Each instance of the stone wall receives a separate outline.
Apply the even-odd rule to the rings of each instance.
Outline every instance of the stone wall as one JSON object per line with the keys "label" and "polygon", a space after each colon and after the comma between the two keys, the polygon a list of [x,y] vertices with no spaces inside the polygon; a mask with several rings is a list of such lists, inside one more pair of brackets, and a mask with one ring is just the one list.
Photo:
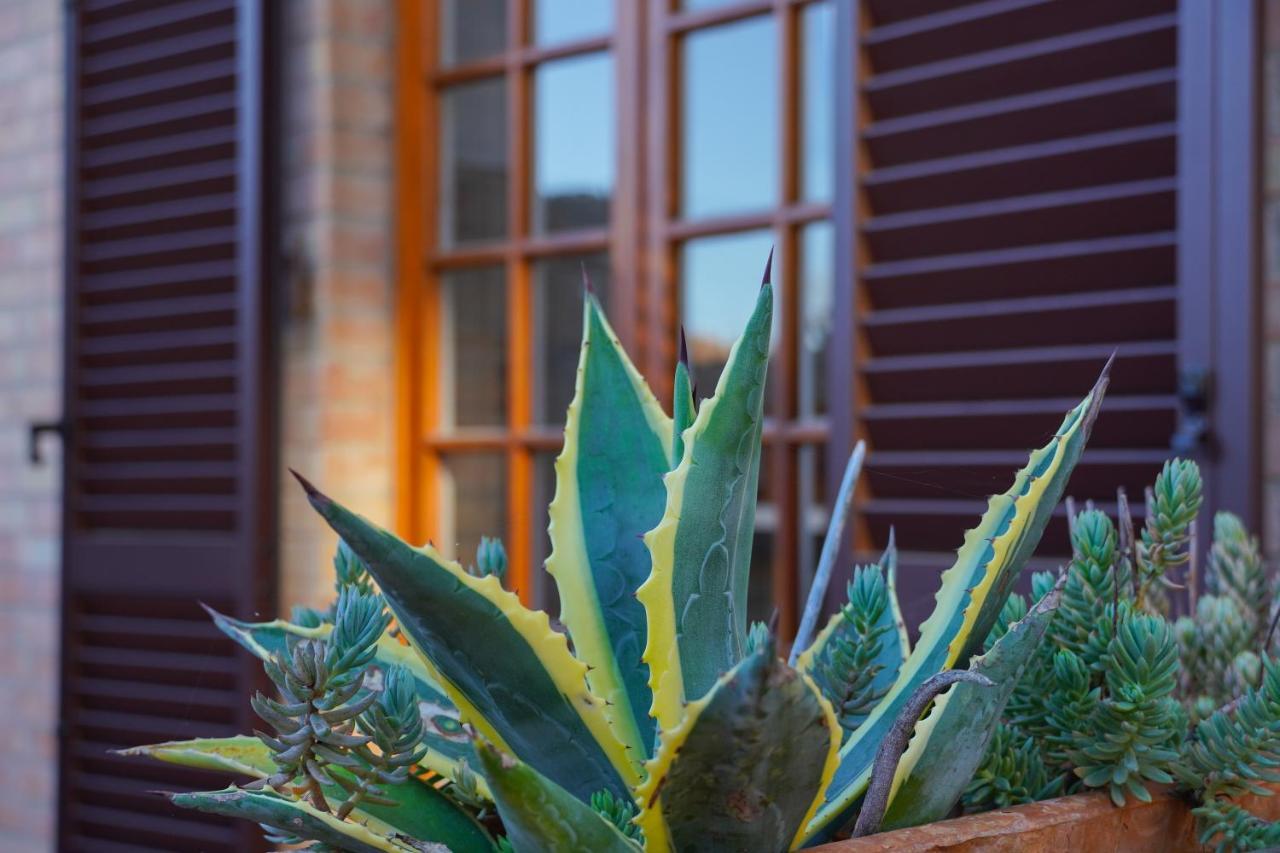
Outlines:
{"label": "stone wall", "polygon": [[45,464],[33,467],[26,456],[28,423],[58,419],[61,407],[61,355],[62,63],[61,3],[48,0],[0,0],[0,157],[0,651],[0,688],[5,720],[0,737],[0,850],[15,853],[51,849],[54,829],[58,651],[60,482],[60,443],[52,437],[42,443]]}
{"label": "stone wall", "polygon": [[[390,525],[393,516],[394,364],[394,249],[393,120],[395,89],[395,5],[393,0],[311,0],[288,4],[284,23],[287,49],[284,145],[286,216],[283,241],[289,272],[284,350],[282,418],[283,465],[297,469],[356,510]],[[309,508],[291,477],[282,476],[280,604],[322,604],[331,594],[329,565],[335,539]]]}

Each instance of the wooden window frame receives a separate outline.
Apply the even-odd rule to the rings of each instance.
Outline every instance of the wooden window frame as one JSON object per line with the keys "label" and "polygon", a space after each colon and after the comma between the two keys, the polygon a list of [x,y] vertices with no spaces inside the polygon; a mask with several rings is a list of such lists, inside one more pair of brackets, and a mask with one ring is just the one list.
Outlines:
{"label": "wooden window frame", "polygon": [[[506,53],[454,67],[439,68],[438,1],[399,0],[397,131],[399,273],[397,391],[398,530],[415,541],[425,540],[439,511],[437,489],[441,452],[504,451],[508,470],[507,545],[512,565],[511,584],[528,602],[532,588],[533,453],[558,450],[561,430],[533,424],[530,382],[523,365],[533,346],[531,320],[531,262],[547,256],[602,251],[609,252],[611,317],[619,335],[661,398],[669,396],[679,312],[679,252],[690,239],[768,228],[778,242],[781,319],[779,381],[769,390],[776,415],[767,419],[764,434],[780,521],[775,536],[772,594],[784,636],[795,628],[800,577],[794,568],[801,534],[798,455],[803,448],[824,445],[829,433],[826,417],[797,418],[796,376],[800,298],[797,286],[803,228],[831,217],[832,204],[803,202],[798,157],[801,129],[800,30],[803,8],[820,0],[748,0],[706,10],[677,11],[672,0],[651,3],[615,0],[613,33],[546,47],[528,44],[533,0],[510,0]],[[679,216],[679,41],[693,31],[769,14],[777,21],[779,85],[778,155],[780,184],[775,206],[754,213],[687,220]],[[613,200],[609,227],[544,236],[530,234],[531,74],[540,62],[608,49],[614,61],[617,146]],[[427,389],[441,364],[424,330],[440,323],[439,275],[442,271],[490,264],[505,264],[510,348],[508,422],[491,428],[441,431],[439,403]],[[438,91],[444,86],[498,76],[507,81],[509,237],[501,241],[443,251],[438,249]],[[829,406],[844,391],[828,382]]]}

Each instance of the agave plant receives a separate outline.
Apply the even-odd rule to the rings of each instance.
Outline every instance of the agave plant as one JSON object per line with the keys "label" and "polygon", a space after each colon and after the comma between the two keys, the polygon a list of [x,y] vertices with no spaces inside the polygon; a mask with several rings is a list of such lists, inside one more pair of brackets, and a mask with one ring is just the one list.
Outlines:
{"label": "agave plant", "polygon": [[263,822],[276,839],[341,850],[508,849],[535,851],[789,850],[827,840],[857,819],[859,833],[936,820],[951,810],[979,762],[1010,692],[1045,632],[1059,593],[1048,594],[983,653],[982,645],[1021,567],[1035,547],[1088,437],[1106,386],[1105,374],[967,535],[940,583],[935,610],[910,645],[893,590],[895,553],[854,573],[847,602],[790,665],[777,655],[778,637],[746,617],[773,290],[767,271],[745,331],[733,348],[713,396],[696,405],[684,358],[677,368],[669,418],[623,351],[588,286],[585,298],[582,348],[550,512],[551,555],[546,567],[558,585],[565,634],[501,585],[505,556],[488,540],[470,571],[429,545],[415,548],[301,481],[313,507],[341,538],[338,605],[328,613],[306,612],[295,622],[244,623],[215,613],[217,624],[265,662],[282,695],[254,703],[274,734],[154,745],[133,750],[161,759],[237,773],[254,779],[218,792],[172,795],[177,805]]}

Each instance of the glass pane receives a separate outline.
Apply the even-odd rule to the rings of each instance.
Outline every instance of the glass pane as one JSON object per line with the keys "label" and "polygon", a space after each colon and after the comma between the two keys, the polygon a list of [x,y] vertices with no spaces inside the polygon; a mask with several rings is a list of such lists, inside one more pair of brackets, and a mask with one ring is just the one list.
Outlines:
{"label": "glass pane", "polygon": [[582,269],[584,265],[601,302],[607,311],[608,278],[609,272],[607,255],[599,253],[542,259],[534,267],[533,318],[535,357],[533,367],[533,419],[538,424],[559,425],[564,423],[567,409],[573,397],[582,328]]}
{"label": "glass pane", "polygon": [[613,2],[609,0],[536,0],[534,11],[534,41],[539,45],[583,39],[606,34],[611,30],[613,22]]}
{"label": "glass pane", "polygon": [[443,275],[441,281],[440,377],[439,382],[441,427],[455,427],[504,425],[506,420],[507,341],[504,268],[499,266],[449,271]]}
{"label": "glass pane", "polygon": [[681,10],[698,10],[729,5],[742,2],[742,0],[681,0],[679,6]]}
{"label": "glass pane", "polygon": [[835,68],[834,11],[832,2],[810,4],[803,8],[802,36],[801,129],[801,150],[800,169],[803,199],[810,201],[828,201],[833,197],[834,179],[833,171],[834,159],[833,95]]}
{"label": "glass pane", "polygon": [[554,463],[557,453],[542,452],[534,455],[533,505],[535,513],[532,554],[533,576],[533,603],[535,608],[547,611],[555,620],[559,613],[559,598],[554,579],[544,569],[544,565],[551,552],[550,539],[548,533],[549,518],[547,509],[555,493]]}
{"label": "glass pane", "polygon": [[684,41],[682,109],[682,214],[689,218],[770,208],[776,204],[778,193],[778,80],[774,18],[764,16],[692,33]]}
{"label": "glass pane", "polygon": [[505,540],[506,526],[506,464],[504,455],[497,453],[469,453],[445,456],[438,479],[440,491],[439,527],[440,539],[437,545],[444,554],[460,561],[465,565],[474,564],[476,549],[482,536],[496,536]]}
{"label": "glass pane", "polygon": [[825,445],[802,445],[798,452],[798,478],[797,489],[801,499],[800,534],[798,538],[797,575],[800,600],[805,600],[820,556],[829,515],[825,502]]}
{"label": "glass pane", "polygon": [[614,176],[615,153],[612,58],[607,54],[600,53],[543,64],[535,72],[535,127],[533,183],[534,231],[544,233],[608,224]]}
{"label": "glass pane", "polygon": [[[774,608],[772,582],[775,538],[773,531],[763,529],[758,523],[754,537],[749,574],[748,603],[748,621],[769,621]],[[766,505],[758,508],[767,510],[773,508]]]}
{"label": "glass pane", "polygon": [[802,416],[823,414],[827,412],[827,357],[834,307],[834,231],[831,222],[818,222],[805,227],[801,236],[801,251],[799,268],[800,292],[802,301],[798,387],[799,411]]}
{"label": "glass pane", "polygon": [[506,86],[502,77],[454,86],[441,96],[442,128],[440,159],[440,208],[441,240],[446,247],[469,241],[488,240],[505,237],[507,232],[507,189],[508,183]]}
{"label": "glass pane", "polygon": [[[687,336],[694,377],[700,399],[712,396],[732,345],[744,328],[754,306],[758,287],[773,240],[772,231],[761,230],[689,240],[684,246],[681,259],[681,313]],[[780,322],[781,299],[776,297],[771,351],[776,355]],[[776,359],[770,362],[767,386],[772,386],[777,369]],[[766,411],[773,411],[772,396],[766,386]],[[782,269],[781,259],[775,255],[773,270]],[[775,294],[780,290],[778,276],[774,275]]]}
{"label": "glass pane", "polygon": [[488,57],[502,52],[505,46],[507,27],[507,0],[444,0],[440,7],[440,54],[442,65],[453,65]]}

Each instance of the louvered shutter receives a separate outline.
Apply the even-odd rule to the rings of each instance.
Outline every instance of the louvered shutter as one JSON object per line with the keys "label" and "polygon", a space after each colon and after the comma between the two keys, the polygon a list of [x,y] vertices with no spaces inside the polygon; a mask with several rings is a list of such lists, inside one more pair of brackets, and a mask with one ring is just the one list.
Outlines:
{"label": "louvered shutter", "polygon": [[84,0],[68,10],[66,309],[64,604],[59,843],[62,850],[236,851],[258,847],[256,829],[177,810],[150,791],[221,788],[221,777],[110,755],[111,748],[173,739],[244,732],[252,727],[247,701],[261,671],[213,628],[198,601],[244,617],[269,612],[273,604],[274,464],[270,434],[274,390],[267,364],[267,288],[262,265],[262,6],[253,0],[186,0],[179,2]]}
{"label": "louvered shutter", "polygon": [[[843,0],[841,39],[848,50],[840,70],[841,151],[849,156],[836,205],[836,220],[851,236],[837,261],[840,316],[848,318],[849,369],[833,364],[833,381],[849,403],[834,415],[834,435],[865,435],[871,448],[860,506],[861,547],[871,554],[884,545],[891,522],[918,573],[908,583],[919,613],[935,587],[934,576],[984,507],[986,495],[1004,490],[1031,445],[1048,439],[1066,410],[1087,390],[1112,350],[1119,350],[1108,401],[1069,492],[1114,507],[1115,486],[1123,485],[1141,510],[1143,486],[1152,480],[1179,424],[1180,296],[1205,282],[1179,282],[1179,203],[1180,182],[1179,63],[1180,15],[1177,0]],[[1064,511],[1060,509],[1037,554],[1050,566],[1067,550]]]}

